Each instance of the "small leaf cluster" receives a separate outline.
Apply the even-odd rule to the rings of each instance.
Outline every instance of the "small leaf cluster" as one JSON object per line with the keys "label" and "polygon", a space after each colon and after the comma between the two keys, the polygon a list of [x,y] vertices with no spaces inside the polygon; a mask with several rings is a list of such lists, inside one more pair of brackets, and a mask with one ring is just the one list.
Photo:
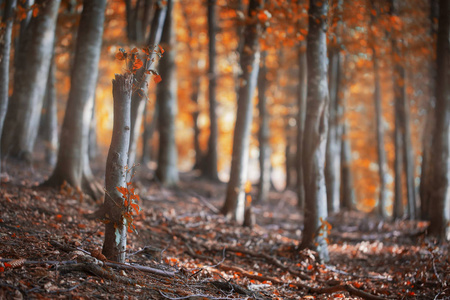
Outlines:
{"label": "small leaf cluster", "polygon": [[137,202],[140,200],[139,195],[136,194],[134,189],[131,185],[131,182],[127,182],[127,187],[115,187],[122,195],[123,201],[123,207],[122,214],[124,225],[128,226],[127,227],[127,231],[131,233],[132,232],[138,233],[134,224],[134,215],[138,215],[141,209]]}

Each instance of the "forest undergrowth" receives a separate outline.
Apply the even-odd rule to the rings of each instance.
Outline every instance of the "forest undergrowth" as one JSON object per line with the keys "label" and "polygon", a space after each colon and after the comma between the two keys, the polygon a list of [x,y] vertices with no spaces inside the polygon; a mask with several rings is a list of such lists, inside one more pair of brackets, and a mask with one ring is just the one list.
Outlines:
{"label": "forest undergrowth", "polygon": [[105,225],[91,217],[99,205],[68,186],[63,186],[58,190],[36,187],[45,177],[35,169],[7,166],[9,176],[2,179],[0,194],[0,299],[46,299],[50,298],[93,299],[323,299],[450,299],[450,258],[448,245],[437,245],[425,238],[426,222],[409,221],[383,222],[371,214],[349,211],[330,216],[330,262],[321,265],[313,251],[296,249],[301,239],[302,219],[295,205],[296,197],[293,191],[270,192],[270,203],[254,205],[257,225],[252,228],[244,228],[226,220],[217,212],[223,201],[226,185],[200,179],[193,173],[182,174],[180,183],[177,188],[167,189],[153,181],[152,171],[141,168],[133,183],[138,191],[142,210],[134,221],[139,234],[130,233],[126,266],[102,260],[101,252]]}

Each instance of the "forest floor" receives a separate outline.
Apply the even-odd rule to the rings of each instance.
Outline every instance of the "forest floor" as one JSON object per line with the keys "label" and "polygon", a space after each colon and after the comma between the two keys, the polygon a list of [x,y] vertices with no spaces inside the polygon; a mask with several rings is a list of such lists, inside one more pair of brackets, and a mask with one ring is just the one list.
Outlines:
{"label": "forest floor", "polygon": [[313,251],[296,249],[301,238],[302,219],[295,205],[296,197],[293,191],[271,192],[269,204],[255,205],[256,225],[252,228],[243,228],[224,219],[216,210],[223,202],[226,185],[200,179],[192,173],[182,174],[178,188],[167,189],[152,180],[152,172],[143,168],[133,181],[140,198],[141,213],[134,220],[139,234],[129,234],[127,265],[120,265],[95,259],[101,251],[105,227],[99,220],[90,220],[86,216],[97,210],[99,205],[68,186],[57,189],[45,189],[36,187],[50,171],[42,168],[26,169],[9,166],[5,170],[8,175],[2,179],[0,197],[0,299],[46,299],[50,298],[91,299],[333,299],[450,299],[450,258],[448,245],[438,245],[425,238],[426,223],[406,221],[392,223],[382,222],[372,215],[359,212],[344,212],[328,217],[333,227],[330,233],[330,262],[321,265]]}

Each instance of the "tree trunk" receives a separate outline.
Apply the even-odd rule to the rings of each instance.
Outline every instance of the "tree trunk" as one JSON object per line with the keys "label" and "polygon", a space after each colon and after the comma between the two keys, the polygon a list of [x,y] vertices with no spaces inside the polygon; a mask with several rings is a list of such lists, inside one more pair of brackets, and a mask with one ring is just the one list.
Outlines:
{"label": "tree trunk", "polygon": [[429,234],[437,237],[442,241],[450,241],[450,84],[450,55],[450,4],[448,0],[439,0],[439,24],[437,46],[437,71],[436,94],[436,123],[434,131],[433,147],[434,155],[432,156],[433,168],[433,192],[431,195],[430,203],[433,207],[430,211],[430,221]]}
{"label": "tree trunk", "polygon": [[[156,129],[158,121],[158,111],[157,104],[155,104],[153,114],[153,116],[150,122],[145,122],[144,125],[143,139],[142,144],[143,142],[142,153],[141,161],[144,165],[150,162],[152,158],[152,154],[151,147],[153,135]],[[148,109],[144,110],[144,121],[145,119],[146,121],[147,117]]]}
{"label": "tree trunk", "polygon": [[271,150],[269,142],[270,136],[270,128],[269,124],[270,116],[267,107],[267,103],[266,90],[269,83],[266,78],[267,74],[266,59],[267,51],[263,51],[261,55],[261,65],[258,78],[258,98],[259,120],[259,132],[258,136],[259,144],[259,155],[260,177],[258,188],[258,195],[256,201],[259,203],[267,202],[270,189],[271,165]]}
{"label": "tree trunk", "polygon": [[[248,170],[249,148],[249,141],[253,112],[253,97],[257,83],[260,59],[259,40],[261,25],[257,22],[252,22],[245,25],[243,48],[247,50],[241,52],[241,62],[242,74],[239,81],[240,83],[237,104],[237,114],[233,140],[232,163],[231,161],[230,179],[227,186],[226,197],[222,211],[226,217],[234,219],[240,224],[243,224],[244,218],[244,212],[246,208],[245,201],[245,192],[244,187],[247,180]],[[250,18],[255,19],[257,11],[264,6],[264,1],[250,0],[248,14]]]}
{"label": "tree trunk", "polygon": [[89,178],[90,172],[88,161],[88,148],[89,126],[91,120],[93,108],[93,102],[98,71],[98,65],[100,56],[106,0],[100,0],[96,1],[84,0],[77,38],[77,43],[71,80],[71,87],[67,104],[66,113],[64,117],[61,133],[57,164],[52,175],[44,185],[54,186],[58,187],[65,182],[76,188],[80,188],[94,198],[98,198],[101,194],[101,190],[93,178]]}
{"label": "tree trunk", "polygon": [[299,74],[298,93],[297,97],[298,113],[297,120],[298,124],[297,133],[297,155],[296,159],[297,177],[297,196],[298,200],[297,205],[301,210],[304,210],[305,204],[304,178],[303,167],[303,144],[305,124],[306,114],[307,85],[307,64],[306,45],[301,45],[299,51]]}
{"label": "tree trunk", "polygon": [[44,144],[45,148],[45,159],[46,163],[53,167],[56,163],[58,142],[57,114],[57,104],[55,84],[55,72],[54,53],[51,60],[49,73],[47,83],[46,90],[40,124],[40,136]]}
{"label": "tree trunk", "polygon": [[[2,23],[5,24],[4,30],[4,34],[3,39],[0,40],[0,143],[1,141],[1,134],[6,114],[8,108],[9,92],[9,74],[10,56],[11,44],[12,32],[14,17],[14,12],[16,5],[16,0],[8,0],[4,3],[4,7]],[[0,160],[0,175],[1,173],[1,158]]]}
{"label": "tree trunk", "polygon": [[330,51],[329,84],[330,84],[329,91],[330,95],[329,96],[330,101],[329,106],[329,124],[326,151],[326,159],[325,170],[328,213],[337,213],[340,209],[341,159],[341,135],[342,127],[340,123],[341,115],[339,100],[339,83],[340,85],[341,60],[339,52],[339,49],[333,49]]}
{"label": "tree trunk", "polygon": [[[384,125],[382,105],[381,89],[380,82],[379,65],[375,38],[374,33],[370,30],[370,40],[372,52],[372,56],[374,80],[374,100],[376,124],[377,149],[378,161],[379,190],[378,205],[378,215],[384,220],[387,216],[386,208],[387,194],[387,186],[386,188],[387,180],[387,162],[384,138]],[[370,26],[374,26],[375,20],[375,16],[371,14]],[[375,9],[374,4],[374,0],[371,0],[372,9]]]}
{"label": "tree trunk", "polygon": [[218,122],[217,118],[216,83],[217,76],[216,57],[216,14],[216,0],[208,0],[208,25],[209,47],[209,51],[208,55],[209,59],[209,70],[208,74],[209,82],[209,91],[208,95],[209,99],[210,134],[208,141],[208,148],[202,170],[203,175],[213,180],[218,180],[217,165],[217,160]]}
{"label": "tree trunk", "polygon": [[130,138],[130,112],[133,77],[129,74],[121,75],[116,74],[115,78],[112,82],[113,88],[114,114],[114,118],[112,138],[107,158],[105,180],[106,193],[104,203],[105,218],[109,221],[105,226],[105,238],[102,252],[108,260],[116,261],[124,264],[126,256],[126,242],[127,231],[125,221],[123,214],[125,211],[123,195],[117,188],[127,188],[127,160]]}
{"label": "tree trunk", "polygon": [[200,112],[198,106],[198,102],[200,90],[200,76],[196,76],[193,80],[194,80],[193,85],[193,90],[191,94],[191,101],[196,105],[196,109],[192,114],[193,124],[194,136],[193,141],[195,153],[195,160],[193,169],[200,169],[202,164],[204,163],[203,160],[202,151],[200,145],[200,135],[201,131],[198,125],[198,120]]}
{"label": "tree trunk", "polygon": [[328,125],[328,101],[327,66],[327,46],[326,42],[328,1],[311,0],[309,11],[309,30],[307,38],[308,83],[307,102],[307,113],[305,123],[305,132],[303,146],[303,169],[305,181],[305,216],[303,238],[300,247],[315,249],[319,254],[320,260],[329,261],[327,235],[325,228],[327,215],[327,198],[324,173],[326,144]]}
{"label": "tree trunk", "polygon": [[179,177],[177,165],[177,148],[175,138],[175,121],[177,113],[177,84],[175,59],[176,55],[173,10],[173,1],[169,0],[167,6],[167,15],[164,24],[163,34],[161,42],[166,50],[164,57],[161,61],[159,68],[162,81],[157,87],[157,98],[159,113],[159,126],[160,140],[158,156],[158,166],[156,172],[156,176],[165,186],[172,186],[178,183]]}
{"label": "tree trunk", "polygon": [[[393,206],[400,208],[400,204],[403,200],[401,189],[403,170],[405,175],[407,192],[407,206],[408,210],[407,214],[410,219],[415,219],[416,212],[415,201],[415,196],[413,156],[411,148],[411,143],[409,117],[409,109],[406,98],[405,79],[405,70],[403,64],[401,50],[397,42],[400,32],[393,32],[391,39],[393,56],[394,74],[394,85],[395,119],[395,151],[396,155],[395,174],[395,201],[398,203]],[[391,0],[391,15],[396,15],[398,2],[395,0]],[[399,218],[403,212],[396,211],[395,217]],[[399,161],[403,159],[404,171],[401,167],[402,162]]]}
{"label": "tree trunk", "polygon": [[[128,166],[132,168],[136,160],[137,141],[140,135],[143,117],[143,113],[145,108],[145,101],[147,101],[148,87],[148,83],[150,79],[150,74],[146,74],[144,70],[148,70],[156,57],[155,53],[152,53],[144,62],[144,67],[136,71],[135,80],[141,85],[136,89],[135,89],[132,96],[131,117],[131,130],[130,145],[128,161]],[[152,22],[150,35],[148,43],[148,47],[151,49],[160,43],[163,29],[164,21],[166,17],[167,6],[159,3]]]}
{"label": "tree trunk", "polygon": [[94,96],[94,101],[93,105],[92,114],[91,120],[89,124],[89,128],[88,149],[88,156],[90,161],[96,159],[98,154],[97,133],[97,127],[96,108],[96,104],[97,100]]}
{"label": "tree trunk", "polygon": [[[419,190],[420,200],[420,211],[421,219],[425,220],[429,220],[430,206],[430,196],[432,192],[432,164],[431,160],[432,154],[432,150],[433,132],[435,124],[434,108],[435,108],[436,73],[436,60],[432,58],[430,61],[429,73],[430,83],[430,100],[427,106],[427,110],[425,128],[423,134],[423,142],[422,157],[421,174]],[[437,36],[437,29],[434,20],[438,19],[439,1],[437,0],[432,0],[430,4],[430,36],[433,37],[433,41],[435,42],[434,36]]]}
{"label": "tree trunk", "polygon": [[349,125],[347,119],[345,115],[346,104],[344,103],[346,98],[345,93],[344,93],[342,107],[343,105],[343,115],[344,117],[342,126],[341,147],[341,177],[342,181],[341,184],[341,206],[343,209],[352,210],[356,202],[354,189],[353,184],[352,167],[351,169],[352,162],[351,151],[351,147],[350,140],[348,136],[349,130]]}
{"label": "tree trunk", "polygon": [[37,0],[35,4],[39,5],[40,10],[39,14],[31,19],[24,33],[23,46],[16,54],[21,67],[15,70],[14,79],[14,89],[6,116],[3,130],[2,147],[3,155],[8,155],[30,163],[34,145],[37,136],[40,118],[48,75],[54,41],[55,27],[58,9],[61,0]]}

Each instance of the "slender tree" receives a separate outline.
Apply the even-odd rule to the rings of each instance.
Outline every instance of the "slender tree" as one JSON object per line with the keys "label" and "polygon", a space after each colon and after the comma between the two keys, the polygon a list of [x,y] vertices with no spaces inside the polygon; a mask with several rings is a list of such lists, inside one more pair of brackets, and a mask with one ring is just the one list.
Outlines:
{"label": "slender tree", "polygon": [[297,95],[297,104],[298,108],[297,123],[298,126],[297,131],[297,155],[296,159],[297,179],[297,197],[298,199],[297,204],[299,208],[303,210],[305,205],[304,177],[303,168],[303,143],[305,126],[306,112],[307,86],[307,62],[306,47],[305,43],[301,43],[299,46],[298,62],[299,68],[299,79]]}
{"label": "slender tree", "polygon": [[51,176],[43,185],[60,186],[65,181],[74,187],[79,188],[93,197],[98,198],[102,191],[91,176],[88,160],[88,143],[89,129],[93,108],[93,102],[97,78],[101,47],[106,0],[93,1],[89,0],[84,0],[82,13],[79,25],[76,48],[71,80],[71,87],[61,131],[60,144],[56,166]]}
{"label": "slender tree", "polygon": [[334,31],[334,37],[331,42],[329,54],[330,65],[329,66],[329,124],[326,151],[326,158],[325,171],[327,191],[327,200],[328,212],[335,213],[340,210],[340,196],[341,174],[341,144],[342,126],[341,122],[342,114],[342,109],[340,93],[340,86],[342,73],[341,42],[341,38],[343,22],[342,23],[343,0],[338,0],[335,4],[336,24],[333,24]]}
{"label": "slender tree", "polygon": [[[371,13],[370,20],[370,33],[369,40],[372,53],[372,57],[374,80],[374,102],[375,106],[376,128],[377,145],[378,165],[379,186],[378,209],[378,213],[381,218],[385,219],[387,215],[386,214],[387,188],[386,186],[387,182],[387,162],[384,138],[384,124],[382,106],[382,102],[380,80],[380,76],[378,56],[378,49],[376,46],[377,37],[375,36],[375,32],[372,28],[375,24],[375,15]],[[376,11],[375,3],[374,0],[370,0],[370,7]]]}
{"label": "slender tree", "polygon": [[240,224],[244,224],[244,215],[246,207],[244,187],[247,179],[249,148],[249,139],[253,113],[253,97],[257,83],[260,59],[260,53],[259,38],[262,26],[256,19],[257,11],[263,7],[265,1],[257,0],[250,0],[248,12],[248,17],[253,21],[247,23],[244,30],[243,50],[241,53],[241,60],[240,64],[242,69],[239,88],[237,106],[237,117],[234,132],[232,158],[230,174],[230,178],[227,187],[225,203],[222,208],[224,215],[235,220]]}
{"label": "slender tree", "polygon": [[[1,141],[1,134],[3,127],[3,125],[8,106],[9,94],[9,68],[10,60],[11,40],[13,24],[14,19],[13,15],[16,5],[16,0],[7,0],[4,7],[3,14],[2,22],[5,26],[3,39],[0,40],[0,143]],[[1,161],[0,163],[0,174],[1,172]]]}
{"label": "slender tree", "polygon": [[[435,124],[434,107],[435,107],[436,73],[436,61],[431,55],[429,71],[431,84],[430,85],[430,100],[427,106],[426,120],[425,127],[422,139],[423,140],[421,173],[419,190],[420,200],[420,213],[421,219],[429,220],[430,202],[430,196],[432,192],[432,165],[431,160],[433,152],[432,146],[433,136],[433,132]],[[433,43],[435,41],[434,37],[437,36],[437,24],[433,20],[438,19],[439,1],[437,0],[430,0],[430,35],[433,39]]]}
{"label": "slender tree", "polygon": [[270,116],[267,107],[266,89],[268,84],[267,78],[267,73],[266,60],[267,52],[263,51],[261,54],[261,58],[260,69],[258,77],[258,99],[259,121],[259,130],[258,134],[259,148],[260,152],[259,156],[260,178],[258,186],[258,191],[257,202],[266,202],[268,198],[271,182],[270,178],[271,168],[271,150],[269,142],[270,134],[270,128],[269,124]]}
{"label": "slender tree", "polygon": [[177,148],[175,140],[175,120],[177,112],[177,84],[175,59],[176,55],[175,46],[175,37],[173,11],[173,0],[168,0],[167,5],[167,15],[164,24],[163,34],[161,39],[161,43],[166,50],[164,58],[161,61],[159,66],[160,74],[163,79],[161,83],[157,85],[157,98],[159,114],[158,123],[158,127],[160,135],[160,141],[158,155],[158,166],[156,172],[156,176],[164,185],[171,186],[176,184],[179,178],[177,164]]}
{"label": "slender tree", "polygon": [[40,137],[44,143],[45,149],[45,160],[49,165],[54,166],[56,162],[57,149],[58,145],[57,110],[56,88],[55,87],[56,82],[55,76],[56,66],[54,60],[54,53],[51,61],[46,90],[41,118],[40,127]]}
{"label": "slender tree", "polygon": [[327,72],[327,46],[326,42],[327,24],[328,1],[311,0],[309,10],[309,29],[307,39],[308,83],[307,100],[307,112],[306,116],[303,146],[303,165],[305,193],[305,217],[303,237],[300,248],[311,248],[317,250],[322,261],[327,261],[329,257],[325,226],[327,215],[327,199],[324,174],[325,162],[326,142],[328,126],[328,95]]}
{"label": "slender tree", "polygon": [[106,192],[104,203],[104,209],[106,218],[109,222],[105,223],[105,238],[102,252],[108,260],[124,263],[125,261],[127,238],[126,222],[124,218],[125,209],[123,195],[119,190],[121,188],[127,188],[126,182],[127,172],[126,164],[128,159],[127,154],[129,148],[130,136],[130,113],[132,86],[132,81],[133,77],[129,74],[121,75],[116,74],[112,83],[113,87],[114,113],[113,133],[106,164],[105,184]]}
{"label": "slender tree", "polygon": [[131,131],[129,155],[128,160],[128,164],[131,168],[135,162],[137,145],[137,141],[139,137],[143,120],[143,114],[147,103],[148,85],[151,75],[146,72],[155,61],[156,53],[153,51],[157,49],[156,45],[160,43],[164,23],[166,16],[167,6],[160,1],[155,12],[152,22],[150,36],[147,44],[151,51],[149,56],[144,59],[144,68],[137,70],[135,77],[135,81],[140,83],[139,84],[138,88],[135,88],[132,96],[131,119]]}
{"label": "slender tree", "polygon": [[433,190],[430,201],[430,221],[429,234],[435,236],[439,237],[441,241],[450,241],[450,138],[450,68],[450,3],[446,0],[439,0],[439,22],[437,46],[437,71],[436,94],[436,109],[435,113],[436,119],[436,124],[434,130],[433,148],[434,154],[432,158],[433,167],[432,171],[433,179]]}
{"label": "slender tree", "polygon": [[217,30],[216,25],[217,22],[216,17],[217,0],[208,0],[208,25],[209,47],[208,57],[209,59],[209,73],[208,71],[209,87],[208,93],[209,101],[210,133],[208,141],[208,147],[205,159],[205,162],[202,167],[203,175],[212,180],[218,180],[217,165],[217,158],[218,154],[217,150],[218,132],[217,107],[216,94],[217,78],[216,55],[216,34]]}
{"label": "slender tree", "polygon": [[60,0],[37,0],[35,3],[40,10],[38,14],[29,21],[23,31],[20,39],[22,44],[16,54],[18,64],[14,74],[14,85],[13,92],[6,116],[3,130],[2,143],[2,151],[3,155],[8,155],[27,162],[31,161],[34,144],[37,136],[40,117],[52,53],[54,42],[55,27],[58,9],[60,4]]}

